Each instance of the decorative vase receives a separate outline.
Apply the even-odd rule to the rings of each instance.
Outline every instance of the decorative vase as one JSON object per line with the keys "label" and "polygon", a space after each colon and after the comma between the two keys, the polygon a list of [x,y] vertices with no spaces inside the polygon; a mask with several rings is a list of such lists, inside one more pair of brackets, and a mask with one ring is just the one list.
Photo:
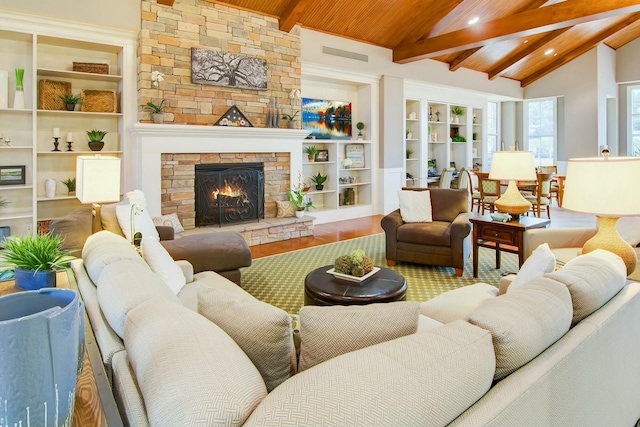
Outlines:
{"label": "decorative vase", "polygon": [[47,198],[51,198],[55,197],[57,185],[57,181],[53,179],[46,179],[45,182],[45,194]]}
{"label": "decorative vase", "polygon": [[304,210],[296,210],[295,212],[295,216],[298,218],[302,218],[303,217],[305,213]]}
{"label": "decorative vase", "polygon": [[164,113],[153,113],[152,115],[153,121],[154,123],[159,124],[164,123]]}
{"label": "decorative vase", "polygon": [[15,279],[16,287],[23,290],[38,290],[42,288],[51,288],[56,286],[56,271],[37,271],[19,268],[15,268]]}
{"label": "decorative vase", "polygon": [[315,160],[315,156],[313,155],[308,155],[308,162],[314,162]]}
{"label": "decorative vase", "polygon": [[39,291],[22,292],[0,297],[0,342],[7,343],[0,355],[0,395],[2,399],[2,413],[3,425],[30,426],[71,426],[75,399],[76,383],[81,371],[84,358],[84,326],[83,305],[77,293],[69,289],[46,288]]}
{"label": "decorative vase", "polygon": [[102,141],[90,141],[89,140],[88,145],[91,151],[101,151],[104,146],[104,142]]}
{"label": "decorative vase", "polygon": [[24,69],[20,68],[15,68],[16,82],[16,86],[14,96],[14,100],[13,109],[25,109],[24,91],[23,82],[24,73]]}

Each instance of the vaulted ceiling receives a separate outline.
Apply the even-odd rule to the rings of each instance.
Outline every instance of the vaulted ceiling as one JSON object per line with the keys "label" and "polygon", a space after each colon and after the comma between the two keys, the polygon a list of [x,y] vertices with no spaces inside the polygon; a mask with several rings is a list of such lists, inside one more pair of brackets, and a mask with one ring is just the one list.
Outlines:
{"label": "vaulted ceiling", "polygon": [[[488,79],[503,77],[520,81],[523,88],[603,42],[615,50],[640,36],[640,1],[622,0],[352,0],[333,1],[317,0],[207,0],[279,18],[280,30],[289,31],[297,24],[306,28],[392,49],[394,62],[407,63],[428,58],[447,63],[452,73],[462,67],[486,73]],[[470,20],[477,17],[479,22],[470,25]]]}

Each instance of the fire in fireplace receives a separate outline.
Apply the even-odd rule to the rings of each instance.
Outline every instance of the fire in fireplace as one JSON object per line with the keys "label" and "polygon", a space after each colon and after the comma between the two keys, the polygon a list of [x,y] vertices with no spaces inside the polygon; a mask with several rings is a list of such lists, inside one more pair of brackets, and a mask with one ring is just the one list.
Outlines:
{"label": "fire in fireplace", "polygon": [[195,226],[216,225],[220,226],[251,221],[258,221],[264,217],[264,172],[262,163],[236,163],[232,164],[203,164],[195,165],[195,207],[196,215]]}

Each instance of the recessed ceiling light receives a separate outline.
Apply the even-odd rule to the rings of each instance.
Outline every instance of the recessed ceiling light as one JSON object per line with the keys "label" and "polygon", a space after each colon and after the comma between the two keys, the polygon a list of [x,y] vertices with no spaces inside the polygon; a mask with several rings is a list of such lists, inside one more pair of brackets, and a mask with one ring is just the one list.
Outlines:
{"label": "recessed ceiling light", "polygon": [[473,25],[477,23],[479,21],[479,17],[475,16],[477,17],[475,17],[468,21],[469,26],[470,25]]}
{"label": "recessed ceiling light", "polygon": [[545,51],[545,55],[549,55],[554,52],[554,49],[549,49]]}
{"label": "recessed ceiling light", "polygon": [[523,43],[525,44],[528,43],[528,38],[526,41],[525,39]]}

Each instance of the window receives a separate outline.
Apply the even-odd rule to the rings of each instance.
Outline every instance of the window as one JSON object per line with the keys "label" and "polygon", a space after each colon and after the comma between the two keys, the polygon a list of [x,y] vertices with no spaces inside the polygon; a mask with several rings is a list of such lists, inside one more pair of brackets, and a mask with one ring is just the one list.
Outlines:
{"label": "window", "polygon": [[628,133],[627,131],[628,139],[627,144],[629,156],[640,156],[640,86],[630,86],[628,89],[628,109],[627,107],[628,115]]}
{"label": "window", "polygon": [[487,164],[485,170],[490,170],[493,153],[498,150],[499,130],[498,102],[488,102],[487,121],[487,138],[486,147],[487,151],[486,160]]}
{"label": "window", "polygon": [[526,131],[525,140],[525,149],[533,152],[536,166],[540,166],[555,165],[556,131],[556,98],[549,99],[543,99],[526,101],[525,106],[525,127]]}

